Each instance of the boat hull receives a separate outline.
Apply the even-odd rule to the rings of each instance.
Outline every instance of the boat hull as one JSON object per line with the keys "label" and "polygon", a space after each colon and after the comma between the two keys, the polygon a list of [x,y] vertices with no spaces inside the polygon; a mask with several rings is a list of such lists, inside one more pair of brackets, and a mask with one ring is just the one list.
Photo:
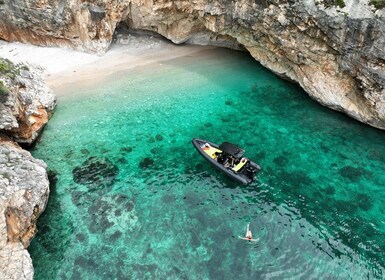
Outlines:
{"label": "boat hull", "polygon": [[[210,163],[228,176],[237,181],[245,185],[249,184],[254,181],[254,177],[257,172],[261,169],[259,165],[254,162],[249,160],[248,170],[250,169],[254,172],[250,172],[244,169],[239,172],[235,172],[232,168],[226,167],[222,164],[218,162],[215,153],[221,151],[218,144],[206,140],[194,138],[192,142],[194,146],[201,155],[203,157]],[[209,151],[203,149],[207,142],[213,149]]]}

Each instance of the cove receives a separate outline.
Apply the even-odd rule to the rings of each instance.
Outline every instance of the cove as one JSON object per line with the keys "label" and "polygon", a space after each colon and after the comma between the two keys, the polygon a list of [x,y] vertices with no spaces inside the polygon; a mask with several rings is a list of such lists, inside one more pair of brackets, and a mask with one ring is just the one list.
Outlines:
{"label": "cove", "polygon": [[[85,88],[75,86],[62,98],[40,141],[32,152],[34,156],[44,160],[51,170],[51,194],[46,210],[38,221],[38,233],[29,247],[35,269],[35,279],[303,279],[359,279],[384,277],[385,225],[385,176],[383,168],[385,162],[384,133],[323,107],[312,100],[298,87],[280,79],[253,60],[248,54],[217,48],[207,53],[168,60],[159,65],[139,67],[110,77],[109,81]],[[197,153],[191,143],[193,137],[211,140],[215,142],[230,141],[244,148],[247,156],[263,166],[257,181],[246,187],[239,185],[214,169]],[[247,223],[260,242],[248,243],[237,238],[244,235]]]}

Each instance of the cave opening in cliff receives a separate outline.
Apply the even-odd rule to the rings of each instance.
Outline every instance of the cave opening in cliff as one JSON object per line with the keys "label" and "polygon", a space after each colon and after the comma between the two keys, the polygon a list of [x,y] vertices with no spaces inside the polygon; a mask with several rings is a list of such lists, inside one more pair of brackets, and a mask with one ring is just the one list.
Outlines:
{"label": "cave opening in cliff", "polygon": [[113,43],[119,43],[125,45],[130,45],[130,41],[131,37],[139,37],[141,36],[151,38],[155,38],[172,42],[163,36],[153,31],[141,29],[134,29],[132,28],[129,20],[125,20],[127,21],[121,21],[116,27],[113,35],[112,42]]}

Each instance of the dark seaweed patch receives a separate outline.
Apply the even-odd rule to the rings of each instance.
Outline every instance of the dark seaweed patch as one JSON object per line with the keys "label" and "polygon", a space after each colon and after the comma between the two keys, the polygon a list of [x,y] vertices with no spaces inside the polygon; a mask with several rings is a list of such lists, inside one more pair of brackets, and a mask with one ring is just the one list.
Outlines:
{"label": "dark seaweed patch", "polygon": [[126,210],[127,212],[131,212],[134,208],[134,204],[130,201],[126,202]]}
{"label": "dark seaweed patch", "polygon": [[221,119],[222,122],[226,123],[231,121],[231,117],[229,116],[222,116]]}
{"label": "dark seaweed patch", "polygon": [[96,214],[102,205],[103,201],[99,199],[95,200],[91,205],[92,206],[89,206],[87,210],[90,215]]}
{"label": "dark seaweed patch", "polygon": [[147,157],[143,159],[142,159],[139,164],[139,166],[141,169],[145,169],[150,167],[154,164],[154,160],[151,158]]}
{"label": "dark seaweed patch", "polygon": [[335,188],[333,186],[329,186],[325,189],[325,193],[328,195],[334,195],[335,193]]}
{"label": "dark seaweed patch", "polygon": [[169,204],[174,202],[175,201],[175,197],[174,195],[166,194],[162,197],[162,202],[166,203],[164,204]]}
{"label": "dark seaweed patch", "polygon": [[69,151],[65,152],[64,156],[65,158],[69,158],[72,157],[73,153],[73,150],[67,150]]}
{"label": "dark seaweed patch", "polygon": [[118,162],[118,163],[122,164],[126,164],[129,162],[123,157],[119,159]]}
{"label": "dark seaweed patch", "polygon": [[223,260],[220,256],[216,255],[214,255],[208,262],[207,264],[208,270],[210,277],[208,278],[213,279],[226,279],[228,275],[226,275],[226,274],[223,270],[219,269],[223,264]]}
{"label": "dark seaweed patch", "polygon": [[121,216],[122,212],[121,209],[116,209],[118,210],[114,210],[116,211],[114,212],[116,217],[117,217]]}
{"label": "dark seaweed patch", "polygon": [[282,171],[281,173],[281,177],[285,179],[285,181],[294,186],[308,186],[313,184],[313,180],[304,172],[302,171],[298,171],[290,172]]}
{"label": "dark seaweed patch", "polygon": [[114,242],[118,240],[122,235],[123,234],[119,231],[115,231],[108,239],[112,242]]}
{"label": "dark seaweed patch", "polygon": [[257,152],[259,153],[255,154],[255,157],[254,157],[256,161],[263,159],[267,158],[266,157],[266,152],[262,151],[264,152]]}
{"label": "dark seaweed patch", "polygon": [[127,196],[122,194],[118,194],[117,196],[116,194],[115,201],[118,205],[119,204],[124,202],[128,200],[130,198]]}
{"label": "dark seaweed patch", "polygon": [[335,203],[336,207],[335,208],[339,213],[350,214],[355,213],[357,209],[355,205],[350,201],[336,200]]}
{"label": "dark seaweed patch", "polygon": [[369,151],[368,155],[371,160],[374,160],[385,163],[385,154],[383,150],[377,149],[373,149]]}
{"label": "dark seaweed patch", "polygon": [[280,157],[276,157],[274,160],[274,163],[277,165],[282,167],[283,166],[287,165],[289,161],[288,158],[287,158],[283,156],[278,156]]}
{"label": "dark seaweed patch", "polygon": [[155,264],[146,264],[136,263],[132,265],[131,269],[133,273],[132,273],[131,277],[134,279],[155,279],[156,277],[156,273],[155,273],[158,268],[159,267]]}
{"label": "dark seaweed patch", "polygon": [[356,195],[355,199],[359,207],[360,208],[365,211],[367,211],[372,208],[373,204],[372,200],[371,200],[370,196],[369,196],[365,194],[360,193]]}
{"label": "dark seaweed patch", "polygon": [[161,152],[161,148],[159,147],[155,147],[150,150],[152,154],[159,154]]}
{"label": "dark seaweed patch", "polygon": [[92,259],[86,258],[82,256],[80,256],[76,258],[75,263],[76,266],[79,266],[83,268],[96,268],[98,266],[96,262]]}
{"label": "dark seaweed patch", "polygon": [[45,225],[45,224],[43,225],[39,227],[38,226],[38,231],[40,235],[48,234],[51,230],[51,227],[49,225]]}
{"label": "dark seaweed patch", "polygon": [[55,188],[58,180],[57,176],[57,172],[53,170],[49,170],[48,173],[48,177],[50,188],[51,190]]}
{"label": "dark seaweed patch", "polygon": [[82,154],[86,155],[90,153],[89,150],[85,149],[82,149],[80,150]]}
{"label": "dark seaweed patch", "polygon": [[[81,274],[78,270],[79,269],[75,267],[73,270],[72,276],[71,279],[83,279],[82,275]],[[63,273],[65,272],[61,273],[61,279],[64,279],[68,277],[69,276],[65,276],[67,275]]]}
{"label": "dark seaweed patch", "polygon": [[330,148],[323,143],[321,143],[320,146],[321,150],[325,153],[326,153],[330,152]]}
{"label": "dark seaweed patch", "polygon": [[79,242],[83,242],[88,241],[88,236],[86,234],[82,233],[78,233],[76,236],[76,238]]}
{"label": "dark seaweed patch", "polygon": [[101,216],[98,218],[94,218],[91,220],[95,221],[91,223],[88,228],[91,233],[102,232],[111,227],[115,224],[111,223],[106,216]]}
{"label": "dark seaweed patch", "polygon": [[132,152],[133,148],[131,147],[122,147],[120,150],[121,152],[128,153]]}
{"label": "dark seaweed patch", "polygon": [[90,189],[106,187],[112,186],[117,175],[119,171],[117,166],[112,163],[109,159],[104,158],[90,157],[80,166],[76,167],[73,171],[73,179],[76,183],[88,186]]}
{"label": "dark seaweed patch", "polygon": [[[124,214],[133,211],[135,206],[133,202],[125,195],[121,194],[117,194],[111,197],[104,197],[94,200],[87,210],[89,215],[87,216],[88,228],[91,233],[105,233],[109,229],[113,227],[118,221],[125,218]],[[112,234],[112,232],[109,233]]]}
{"label": "dark seaweed patch", "polygon": [[156,140],[158,141],[162,141],[164,138],[161,134],[157,134],[155,137]]}
{"label": "dark seaweed patch", "polygon": [[354,182],[358,180],[365,175],[368,174],[368,171],[362,168],[360,168],[349,166],[345,166],[339,170],[339,174],[344,177]]}

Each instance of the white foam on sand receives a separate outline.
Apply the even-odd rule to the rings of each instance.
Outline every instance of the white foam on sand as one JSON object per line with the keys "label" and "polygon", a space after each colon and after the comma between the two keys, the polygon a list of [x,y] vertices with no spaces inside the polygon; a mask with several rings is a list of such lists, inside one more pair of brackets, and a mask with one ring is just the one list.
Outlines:
{"label": "white foam on sand", "polygon": [[184,56],[195,54],[204,50],[214,49],[216,47],[207,47],[188,45],[176,45],[161,38],[145,35],[133,35],[125,34],[119,36],[107,52],[103,56],[57,47],[40,47],[21,43],[0,41],[0,57],[6,58],[16,63],[24,63],[43,66],[47,73],[46,82],[55,92],[61,94],[62,90],[54,90],[75,84],[76,83],[90,84],[112,75],[117,72],[132,69],[139,66],[150,65],[161,65],[162,61]]}

